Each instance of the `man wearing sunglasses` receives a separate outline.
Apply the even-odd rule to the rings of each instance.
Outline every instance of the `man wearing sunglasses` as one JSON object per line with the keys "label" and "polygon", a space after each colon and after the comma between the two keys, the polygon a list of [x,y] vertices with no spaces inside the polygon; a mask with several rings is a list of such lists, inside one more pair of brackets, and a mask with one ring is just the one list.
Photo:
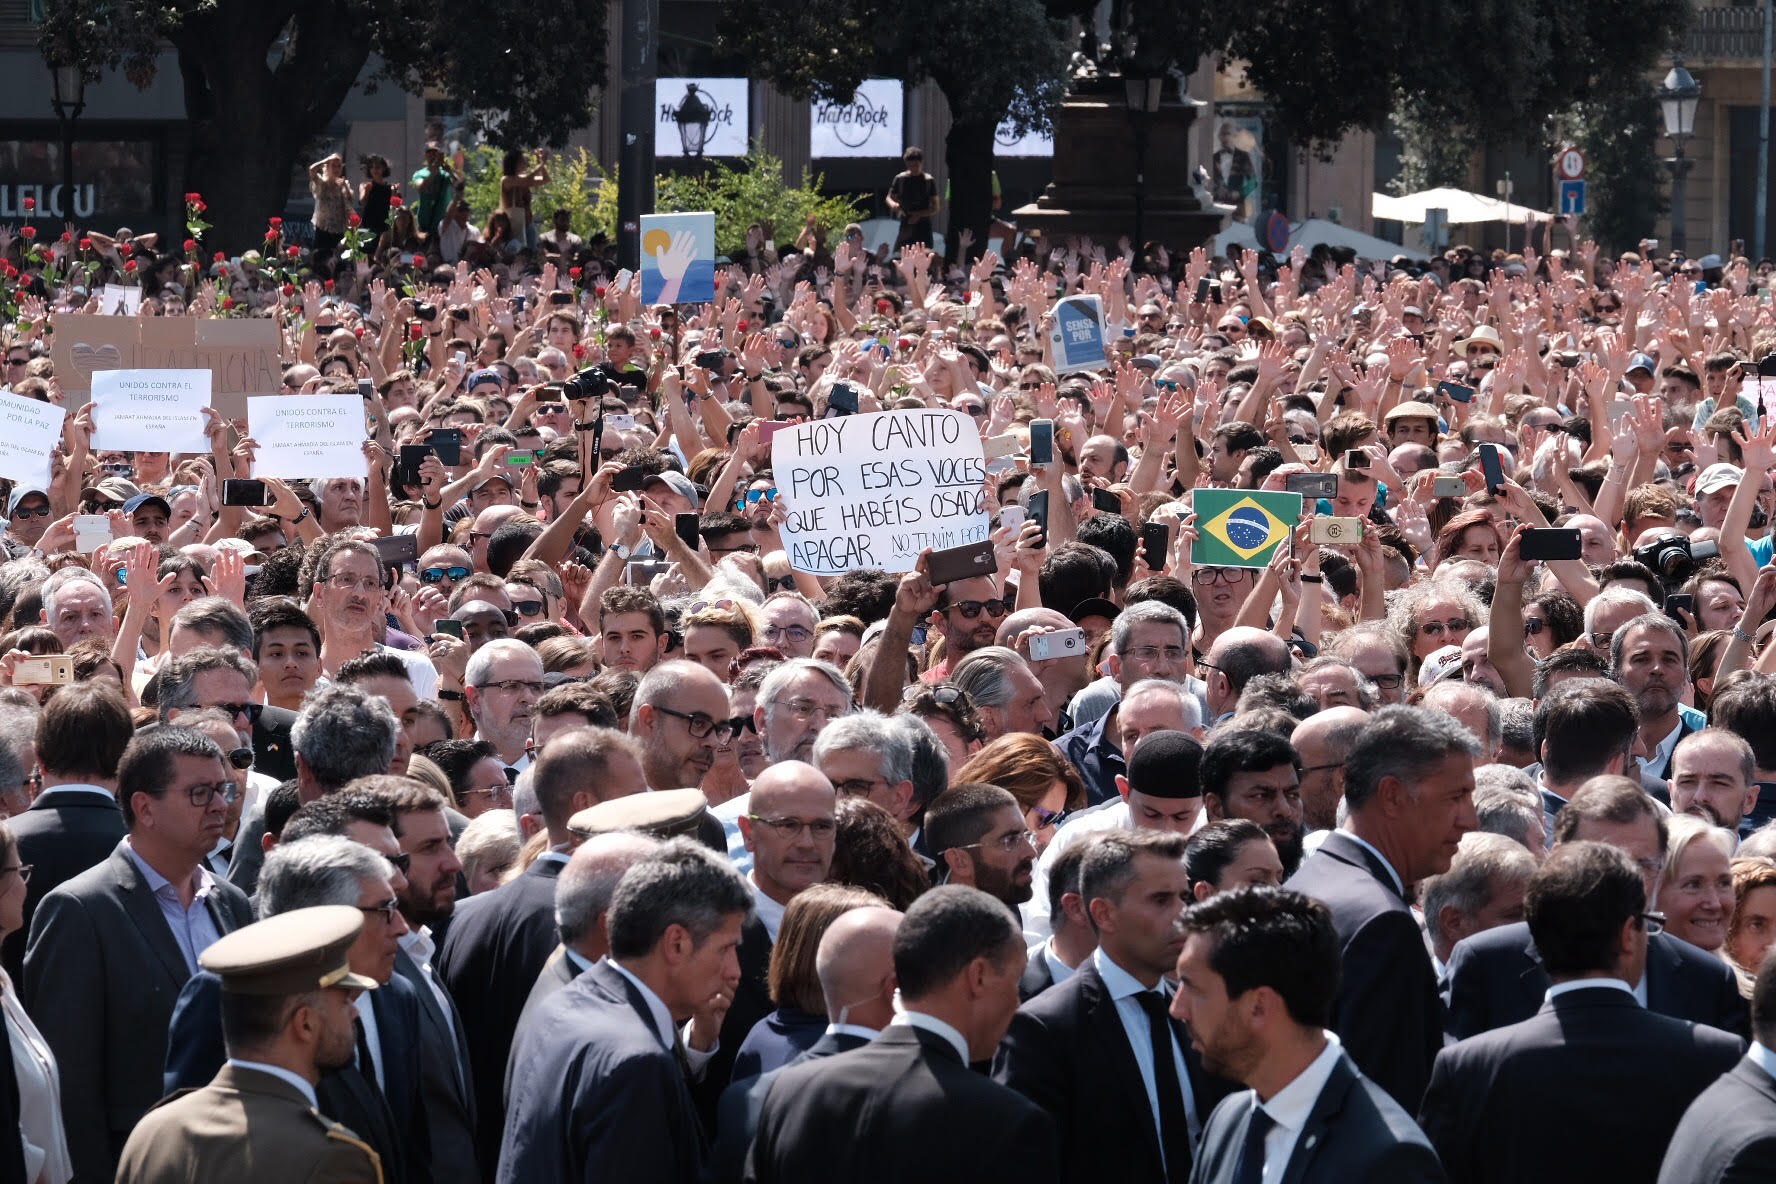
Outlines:
{"label": "man wearing sunglasses", "polygon": [[[927,681],[941,681],[971,652],[994,644],[999,624],[1007,611],[1004,592],[995,576],[976,576],[939,586],[931,623],[945,640],[944,659],[925,674]],[[901,601],[896,597],[895,613],[901,612]]]}
{"label": "man wearing sunglasses", "polygon": [[51,508],[47,494],[40,489],[20,487],[14,490],[9,500],[6,536],[7,550],[16,556],[27,552],[39,542],[51,521]]}

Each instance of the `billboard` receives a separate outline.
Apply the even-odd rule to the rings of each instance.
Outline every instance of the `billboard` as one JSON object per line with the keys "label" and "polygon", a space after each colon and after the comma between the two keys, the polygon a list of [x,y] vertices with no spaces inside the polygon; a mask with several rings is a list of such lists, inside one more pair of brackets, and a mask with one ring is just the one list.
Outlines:
{"label": "billboard", "polygon": [[848,104],[813,102],[810,107],[810,156],[815,159],[846,158],[899,158],[904,148],[904,92],[902,82],[892,79],[869,79],[860,85],[853,100]]}
{"label": "billboard", "polygon": [[661,158],[686,156],[675,114],[694,84],[699,97],[712,111],[703,155],[737,157],[745,154],[749,146],[749,81],[743,78],[657,78],[656,83],[656,110],[655,155]]}

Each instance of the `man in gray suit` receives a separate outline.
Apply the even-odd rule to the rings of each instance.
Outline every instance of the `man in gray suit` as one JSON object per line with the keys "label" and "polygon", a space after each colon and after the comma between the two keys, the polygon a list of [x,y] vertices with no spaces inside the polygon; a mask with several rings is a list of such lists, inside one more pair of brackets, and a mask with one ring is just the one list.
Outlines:
{"label": "man in gray suit", "polygon": [[1252,1087],[1226,1097],[1208,1118],[1190,1178],[1191,1184],[1240,1184],[1267,1178],[1291,1184],[1372,1180],[1401,1184],[1445,1181],[1436,1153],[1410,1116],[1386,1091],[1363,1076],[1329,1031],[1340,974],[1340,941],[1327,905],[1283,888],[1255,887],[1217,895],[1193,906],[1184,916],[1186,940],[1177,965],[1179,985],[1171,1014],[1187,1024],[1206,1068]]}
{"label": "man in gray suit", "polygon": [[45,895],[33,919],[24,965],[23,999],[58,1060],[65,1127],[79,1184],[101,1184],[114,1178],[118,1155],[134,1123],[160,1098],[170,1018],[181,989],[196,970],[198,955],[221,936],[253,921],[246,895],[212,875],[202,862],[221,834],[228,806],[240,792],[218,746],[201,732],[163,724],[136,735],[118,763],[118,797],[129,832],[108,859]]}

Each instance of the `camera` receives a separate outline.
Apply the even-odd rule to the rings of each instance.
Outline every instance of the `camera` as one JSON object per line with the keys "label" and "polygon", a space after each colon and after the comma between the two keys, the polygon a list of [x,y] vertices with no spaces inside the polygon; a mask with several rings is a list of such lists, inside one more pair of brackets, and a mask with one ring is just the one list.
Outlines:
{"label": "camera", "polygon": [[430,322],[436,319],[438,310],[435,305],[422,301],[414,301],[412,306],[414,314],[419,320]]}
{"label": "camera", "polygon": [[564,389],[566,397],[570,400],[591,399],[601,399],[610,389],[609,377],[603,372],[595,367],[589,367],[578,372],[558,384]]}
{"label": "camera", "polygon": [[1719,548],[1716,543],[1707,541],[1694,544],[1687,537],[1680,534],[1671,534],[1633,549],[1632,558],[1650,568],[1669,586],[1681,585],[1693,575],[1700,561],[1719,556]]}

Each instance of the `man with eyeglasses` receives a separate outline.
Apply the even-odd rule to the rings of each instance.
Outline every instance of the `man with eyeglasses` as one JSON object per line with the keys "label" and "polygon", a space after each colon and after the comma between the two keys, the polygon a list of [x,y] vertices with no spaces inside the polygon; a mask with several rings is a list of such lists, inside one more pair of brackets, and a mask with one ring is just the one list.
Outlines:
{"label": "man with eyeglasses", "polygon": [[706,668],[677,659],[654,666],[637,686],[630,713],[629,732],[643,745],[643,769],[649,789],[658,790],[698,787],[715,762],[717,748],[731,742],[736,730],[730,717],[730,703],[726,687]]}
{"label": "man with eyeglasses", "polygon": [[416,695],[421,699],[439,698],[439,671],[425,652],[400,650],[378,642],[378,631],[386,626],[385,569],[377,552],[366,543],[355,539],[344,539],[325,546],[314,563],[312,584],[308,585],[306,610],[322,634],[321,662],[324,675],[333,676],[345,662],[369,652],[389,653],[406,665]]}
{"label": "man with eyeglasses", "polygon": [[[1146,601],[1130,606],[1118,615],[1112,633],[1112,656],[1107,659],[1120,696],[1107,713],[1057,738],[1056,744],[1080,773],[1092,804],[1117,800],[1116,779],[1126,771],[1126,758],[1133,745],[1124,743],[1120,716],[1128,705],[1121,700],[1136,685],[1150,679],[1179,684],[1178,694],[1193,699],[1187,715],[1181,703],[1155,705],[1161,713],[1155,722],[1182,729],[1202,727],[1202,710],[1182,684],[1189,672],[1188,625],[1182,613],[1161,601]],[[1145,733],[1136,728],[1135,740]]]}
{"label": "man with eyeglasses", "polygon": [[[977,576],[937,586],[932,622],[945,642],[943,659],[924,674],[926,681],[943,681],[962,660],[974,651],[994,644],[999,622],[1008,612],[1004,591],[996,576]],[[895,613],[901,611],[901,597],[896,596]]]}
{"label": "man with eyeglasses", "polygon": [[471,655],[465,673],[465,709],[476,727],[475,738],[492,744],[509,777],[529,767],[532,759],[528,751],[533,707],[545,691],[543,665],[535,649],[512,639],[489,640]]}
{"label": "man with eyeglasses", "polygon": [[118,795],[129,832],[108,859],[48,893],[37,908],[26,952],[21,994],[56,1058],[63,1087],[63,1120],[78,1180],[114,1178],[117,1153],[135,1123],[164,1093],[161,1076],[173,1006],[181,989],[197,968],[197,956],[222,936],[254,919],[245,893],[210,874],[201,863],[221,832],[229,798],[238,791],[217,745],[198,731],[164,724],[137,734],[125,751],[118,767]]}
{"label": "man with eyeglasses", "polygon": [[778,592],[767,597],[759,611],[763,622],[760,637],[764,644],[778,648],[787,658],[811,658],[813,653],[818,616],[806,598],[795,592]]}
{"label": "man with eyeglasses", "polygon": [[1189,578],[1198,611],[1196,627],[1191,640],[1193,651],[1205,655],[1222,633],[1232,626],[1254,585],[1255,574],[1251,569],[1209,566],[1190,569]]}
{"label": "man with eyeglasses", "polygon": [[1242,626],[1229,629],[1217,638],[1201,665],[1207,685],[1207,708],[1210,727],[1216,726],[1232,717],[1241,692],[1252,678],[1266,674],[1285,674],[1292,668],[1288,647],[1273,632]]}
{"label": "man with eyeglasses", "polygon": [[978,888],[1015,910],[1032,898],[1036,855],[1035,836],[1028,830],[1023,811],[1013,794],[996,786],[981,784],[956,785],[939,795],[927,808],[924,831],[941,881]]}
{"label": "man with eyeglasses", "polygon": [[1326,832],[1336,828],[1338,806],[1343,794],[1344,766],[1357,735],[1368,719],[1368,713],[1355,706],[1330,706],[1298,724],[1289,739],[1300,758],[1299,787],[1304,825],[1312,832]]}
{"label": "man with eyeglasses", "polygon": [[[1641,1005],[1631,984],[1644,978],[1653,938],[1663,921],[1628,855],[1608,844],[1579,841],[1559,846],[1536,871],[1525,896],[1526,926],[1552,979],[1537,1015],[1440,1051],[1419,1114],[1420,1125],[1445,1164],[1459,1164],[1458,1180],[1651,1178],[1689,1104],[1739,1061],[1746,1044],[1734,1035],[1659,1014]],[[1545,1122],[1551,1106],[1562,1113],[1557,1127]]]}

